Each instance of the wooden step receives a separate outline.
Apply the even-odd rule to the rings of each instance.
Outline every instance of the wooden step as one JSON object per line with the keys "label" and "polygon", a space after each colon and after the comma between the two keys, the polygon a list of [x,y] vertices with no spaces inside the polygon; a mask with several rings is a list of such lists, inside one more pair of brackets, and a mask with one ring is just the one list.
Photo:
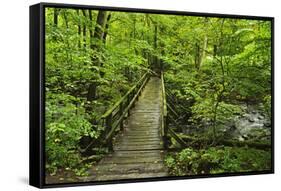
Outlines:
{"label": "wooden step", "polygon": [[122,174],[104,175],[97,176],[93,176],[87,180],[91,180],[94,179],[98,181],[109,180],[116,180],[133,179],[151,178],[159,177],[163,177],[167,176],[167,172],[160,172],[156,173],[138,173]]}
{"label": "wooden step", "polygon": [[135,145],[137,146],[131,145],[119,145],[115,147],[114,148],[115,151],[122,150],[134,150],[132,151],[137,150],[155,150],[159,149],[157,150],[163,149],[163,146],[159,144],[160,145]]}
{"label": "wooden step", "polygon": [[90,172],[93,174],[105,175],[120,174],[139,173],[152,173],[165,172],[166,169],[165,168],[161,163],[154,164],[146,163],[132,163],[134,164],[128,163],[130,164],[104,164],[93,168]]}

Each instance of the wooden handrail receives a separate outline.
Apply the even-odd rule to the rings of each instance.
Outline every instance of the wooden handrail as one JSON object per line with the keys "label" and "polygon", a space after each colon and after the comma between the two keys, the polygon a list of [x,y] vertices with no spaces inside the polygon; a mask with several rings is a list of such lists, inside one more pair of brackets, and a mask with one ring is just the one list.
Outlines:
{"label": "wooden handrail", "polygon": [[164,81],[164,74],[162,71],[161,76],[162,88],[163,102],[163,112],[164,116],[167,116],[167,110],[166,95]]}
{"label": "wooden handrail", "polygon": [[121,131],[123,128],[123,121],[124,119],[127,114],[129,115],[129,111],[140,94],[145,85],[148,80],[149,76],[149,72],[146,72],[136,84],[118,101],[107,111],[102,115],[101,120],[103,123],[102,125],[106,128],[105,131],[103,138],[104,136],[104,143],[108,146],[109,150],[113,151],[113,146],[112,139],[115,133],[118,126],[120,126]]}
{"label": "wooden handrail", "polygon": [[[109,109],[104,113],[98,121],[98,124],[103,126],[106,128],[105,129],[101,137],[102,141],[101,142],[105,144],[109,149],[109,150],[113,151],[113,145],[112,138],[116,131],[116,129],[119,125],[121,130],[123,129],[123,121],[127,113],[129,116],[129,111],[140,94],[150,76],[150,72],[146,72],[136,84],[121,98]],[[94,139],[85,149],[80,149],[80,152],[85,152],[90,148],[91,148],[95,141]]]}
{"label": "wooden handrail", "polygon": [[148,72],[146,72],[138,82],[131,88],[130,89],[123,97],[119,100],[108,110],[103,114],[101,118],[105,118],[109,116],[123,101],[127,98],[129,94],[133,92],[136,88],[138,84],[142,83],[144,81],[148,74]]}
{"label": "wooden handrail", "polygon": [[161,127],[161,133],[163,140],[165,150],[166,149],[168,148],[167,135],[167,131],[168,133],[167,128],[168,128],[167,125],[167,109],[166,94],[165,90],[164,75],[163,70],[161,73],[161,81],[162,97],[162,118],[161,122],[162,120]]}
{"label": "wooden handrail", "polygon": [[162,91],[162,102],[163,106],[162,111],[162,119],[161,132],[163,139],[164,144],[164,148],[167,149],[168,147],[167,135],[169,132],[169,135],[175,139],[182,147],[186,147],[187,145],[176,133],[172,128],[168,126],[169,122],[171,119],[174,124],[175,122],[178,127],[180,126],[178,124],[169,113],[169,117],[167,109],[172,112],[173,115],[178,116],[178,114],[172,108],[168,103],[166,97],[165,85],[164,80],[164,75],[162,71],[161,75]]}

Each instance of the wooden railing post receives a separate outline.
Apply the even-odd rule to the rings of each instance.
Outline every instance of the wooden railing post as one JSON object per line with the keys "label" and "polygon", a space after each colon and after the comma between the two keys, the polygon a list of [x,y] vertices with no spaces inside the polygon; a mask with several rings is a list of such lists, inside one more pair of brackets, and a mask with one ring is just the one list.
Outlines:
{"label": "wooden railing post", "polygon": [[[131,93],[130,97],[131,95],[131,100],[132,98],[133,97],[134,97],[136,93],[135,88]],[[135,107],[135,102],[133,102],[132,107]],[[136,102],[138,99],[138,95],[136,98]]]}
{"label": "wooden railing post", "polygon": [[[131,98],[129,97],[131,97],[130,94],[127,96],[127,105],[131,104],[130,103]],[[127,115],[129,118],[130,114],[130,110],[128,110]]]}
{"label": "wooden railing post", "polygon": [[[121,102],[119,108],[119,116],[121,117],[123,113],[123,102]],[[122,131],[124,129],[123,124],[123,118],[120,123],[120,130]]]}
{"label": "wooden railing post", "polygon": [[[106,118],[106,135],[111,131],[112,127],[112,113],[110,113]],[[113,151],[113,146],[112,139],[111,139],[107,141],[107,145],[110,151]]]}
{"label": "wooden railing post", "polygon": [[168,123],[167,110],[166,95],[164,81],[164,75],[162,71],[161,73],[161,78],[162,94],[162,132],[164,147],[164,149],[167,149],[168,147],[167,132],[168,134]]}
{"label": "wooden railing post", "polygon": [[167,124],[168,117],[164,116],[163,120],[164,126],[164,133],[163,137],[164,149],[168,149],[168,140],[167,133],[168,125],[167,127],[168,123]]}

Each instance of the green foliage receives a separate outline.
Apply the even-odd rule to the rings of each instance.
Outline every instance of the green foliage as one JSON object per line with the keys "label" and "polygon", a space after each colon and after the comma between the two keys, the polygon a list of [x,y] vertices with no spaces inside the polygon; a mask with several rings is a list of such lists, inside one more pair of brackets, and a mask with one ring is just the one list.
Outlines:
{"label": "green foliage", "polygon": [[[83,158],[80,153],[80,144],[83,137],[88,137],[98,143],[102,136],[104,129],[99,123],[100,116],[107,110],[129,90],[145,71],[147,71],[148,63],[146,54],[154,53],[153,46],[146,40],[140,37],[140,31],[149,32],[148,28],[139,23],[144,18],[143,15],[136,15],[128,18],[126,13],[109,12],[105,13],[107,25],[110,26],[107,30],[108,39],[94,37],[95,27],[99,28],[104,34],[106,29],[95,22],[99,13],[98,11],[65,9],[56,8],[58,21],[56,24],[54,16],[55,8],[48,8],[46,11],[46,62],[45,66],[46,86],[46,168],[48,173],[54,174],[60,170],[70,170],[79,176],[84,174],[87,166],[82,162]],[[89,99],[90,86],[95,86],[95,92],[92,99]],[[138,27],[140,30],[136,32],[134,27]],[[111,19],[108,17],[111,13]]]}
{"label": "green foliage", "polygon": [[89,136],[95,139],[99,136],[100,130],[93,130],[90,122],[85,117],[85,110],[82,106],[78,107],[71,102],[79,100],[71,96],[63,94],[58,95],[56,94],[47,94],[47,100],[50,100],[46,104],[46,157],[47,167],[46,165],[47,172],[55,173],[58,168],[77,169],[80,165],[82,159],[79,154],[77,150],[78,145],[80,140],[82,136]]}
{"label": "green foliage", "polygon": [[[166,89],[172,99],[173,106],[180,116],[177,120],[182,126],[191,125],[198,128],[203,127],[214,132],[238,115],[244,113],[240,103],[263,104],[269,119],[271,115],[271,28],[269,21],[222,18],[215,18],[134,13],[72,9],[52,8],[46,8],[46,50],[45,60],[46,112],[46,168],[48,173],[54,173],[58,170],[68,169],[82,176],[87,167],[84,163],[79,151],[81,139],[86,136],[99,143],[104,129],[99,123],[100,116],[105,112],[131,88],[144,72],[152,70],[157,73],[164,70]],[[264,161],[265,152],[258,155],[254,150],[247,154],[242,150],[225,148],[223,149],[208,149],[197,152],[191,149],[186,149],[177,155],[168,157],[165,162],[174,174],[181,174],[190,173],[195,174],[228,171],[248,170],[241,165],[250,154],[258,160]],[[265,167],[261,162],[256,161],[258,166],[246,164],[248,169],[257,169]],[[99,22],[97,18],[100,13],[105,14],[105,19]],[[55,9],[57,14],[58,23],[55,23]],[[227,156],[224,161],[223,155]]]}
{"label": "green foliage", "polygon": [[264,100],[263,104],[268,118],[271,118],[271,109],[272,111],[271,104],[271,97],[272,96],[269,95],[265,96],[263,102]]}
{"label": "green foliage", "polygon": [[165,163],[168,168],[170,173],[173,175],[181,176],[186,175],[209,174],[228,173],[236,172],[257,171],[271,170],[271,158],[270,151],[266,151],[249,148],[221,147],[223,148],[216,147],[212,147],[208,149],[194,150],[190,148],[185,149],[180,152],[176,154],[171,154],[165,157]]}
{"label": "green foliage", "polygon": [[[233,19],[205,18],[198,18],[194,17],[186,21],[189,25],[183,25],[173,32],[177,39],[169,37],[166,42],[169,48],[174,47],[173,51],[168,53],[165,57],[166,62],[165,65],[166,69],[165,76],[167,87],[172,93],[176,110],[181,114],[183,125],[189,124],[196,127],[205,127],[212,131],[213,137],[218,129],[232,120],[236,115],[240,115],[244,112],[241,106],[241,103],[253,104],[264,103],[268,116],[272,115],[270,112],[271,99],[269,98],[271,93],[271,39],[270,22],[239,20]],[[189,108],[189,115],[185,115],[182,107]],[[207,38],[207,45],[204,44]]]}

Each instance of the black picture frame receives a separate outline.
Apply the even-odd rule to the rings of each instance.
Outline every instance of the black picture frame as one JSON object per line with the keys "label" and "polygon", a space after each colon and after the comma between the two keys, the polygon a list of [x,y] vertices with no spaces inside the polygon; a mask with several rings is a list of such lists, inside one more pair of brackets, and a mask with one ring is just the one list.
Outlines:
{"label": "black picture frame", "polygon": [[[173,180],[186,179],[219,177],[249,175],[266,174],[274,174],[274,17],[266,17],[242,15],[223,14],[211,13],[183,12],[185,11],[158,10],[118,7],[110,7],[87,5],[64,4],[56,3],[40,3],[30,6],[29,10],[30,16],[30,81],[30,94],[29,98],[30,106],[29,112],[30,118],[29,149],[29,184],[36,187],[41,188],[93,185],[123,183]],[[113,11],[148,13],[161,14],[180,15],[193,16],[210,17],[231,18],[255,20],[265,20],[271,22],[271,61],[272,65],[271,72],[271,77],[272,113],[271,120],[272,124],[271,131],[271,147],[272,145],[271,159],[272,169],[267,171],[228,173],[209,175],[201,175],[183,176],[171,177],[149,178],[129,180],[118,180],[94,182],[84,182],[55,184],[45,184],[45,133],[45,64],[45,7],[59,8],[82,9],[104,10]]]}

